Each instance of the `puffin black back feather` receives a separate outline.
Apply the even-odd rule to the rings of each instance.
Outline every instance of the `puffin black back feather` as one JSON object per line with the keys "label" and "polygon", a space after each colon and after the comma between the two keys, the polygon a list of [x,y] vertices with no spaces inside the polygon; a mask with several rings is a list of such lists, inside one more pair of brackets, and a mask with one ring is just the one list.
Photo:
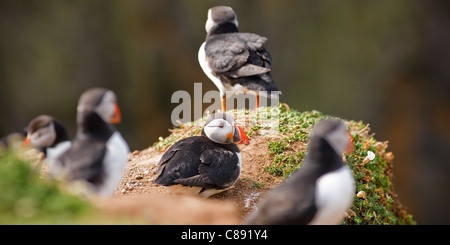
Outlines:
{"label": "puffin black back feather", "polygon": [[234,33],[238,32],[238,29],[235,24],[227,22],[217,26],[207,33],[207,35],[206,39],[207,39],[215,35],[217,35],[225,33]]}
{"label": "puffin black back feather", "polygon": [[55,141],[54,144],[55,145],[65,141],[69,141],[70,140],[68,132],[66,127],[59,122],[60,121],[55,120],[54,123],[56,133],[56,137],[57,136]]}
{"label": "puffin black back feather", "polygon": [[[83,113],[83,119],[75,137],[72,145],[68,152],[62,155],[59,159],[63,167],[67,168],[69,174],[68,179],[71,180],[84,179],[89,182],[96,185],[101,184],[103,172],[102,171],[103,158],[106,152],[106,146],[105,142],[111,137],[114,132],[113,128],[108,124],[102,120],[98,114],[92,112]],[[80,151],[84,154],[79,154]],[[76,158],[76,161],[71,160]]]}
{"label": "puffin black back feather", "polygon": [[[205,51],[206,55],[210,61],[210,65],[214,75],[220,77],[223,83],[233,86],[237,84],[242,84],[250,90],[259,91],[266,91],[270,92],[278,90],[270,72],[272,61],[270,54],[263,46],[267,39],[259,35],[251,33],[227,33],[208,36],[205,46]],[[253,72],[248,70],[253,68]]]}

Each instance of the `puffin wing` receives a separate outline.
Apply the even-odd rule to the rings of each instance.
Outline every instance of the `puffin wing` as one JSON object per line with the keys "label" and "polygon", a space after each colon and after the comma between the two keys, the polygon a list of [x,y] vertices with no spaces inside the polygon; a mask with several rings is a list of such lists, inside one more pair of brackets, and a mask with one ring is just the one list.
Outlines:
{"label": "puffin wing", "polygon": [[220,188],[225,188],[230,186],[234,184],[238,178],[240,174],[239,159],[235,152],[232,151],[225,148],[217,148],[204,151],[200,157],[201,163],[199,167],[199,175],[201,175],[203,181],[207,184],[219,187]]}
{"label": "puffin wing", "polygon": [[216,185],[212,177],[211,173],[214,170],[209,167],[214,161],[218,160],[218,155],[219,149],[210,149],[202,152],[200,156],[200,161],[201,163],[198,169],[199,174],[189,177],[185,178],[181,178],[174,180],[175,183],[184,185],[193,186],[198,186],[203,187],[206,185]]}
{"label": "puffin wing", "polygon": [[267,73],[270,69],[271,60],[270,55],[264,48],[263,45],[266,42],[267,38],[251,33],[227,33],[223,34],[217,35],[208,40],[205,46],[205,51],[207,58],[209,64],[214,73],[219,74],[225,73],[229,76],[234,78],[243,77]]}
{"label": "puffin wing", "polygon": [[256,65],[250,64],[246,64],[238,69],[234,72],[229,75],[233,77],[234,78],[244,77],[262,74],[266,73],[270,71],[270,68],[261,67]]}
{"label": "puffin wing", "polygon": [[160,160],[158,164],[157,174],[161,174],[165,168],[168,162],[174,157],[177,152],[184,148],[187,142],[186,141],[188,140],[184,139],[177,142],[168,149],[163,155]]}
{"label": "puffin wing", "polygon": [[[178,150],[179,149],[170,149],[173,147],[171,147],[164,153],[160,160],[158,164],[158,168],[156,172],[156,174],[160,175],[162,173],[170,159],[173,157]],[[173,146],[175,146],[174,144]]]}
{"label": "puffin wing", "polygon": [[170,147],[163,155],[160,160],[158,164],[157,174],[159,175],[154,182],[166,186],[176,184],[176,180],[182,181],[182,179],[189,178],[198,174],[197,168],[200,163],[198,158],[200,154],[200,147],[196,146],[202,141],[202,136],[194,136],[192,137],[183,139],[179,141]]}
{"label": "puffin wing", "polygon": [[[73,180],[82,179],[94,184],[100,184],[102,181],[104,172],[103,170],[104,166],[103,161],[106,152],[106,148],[104,144],[84,144],[84,142],[74,142],[71,148],[60,156],[57,160],[64,170],[64,171],[68,176],[69,180]],[[84,154],[79,154],[80,151]]]}
{"label": "puffin wing", "polygon": [[190,186],[196,186],[203,187],[205,184],[204,180],[203,180],[201,175],[194,175],[194,176],[186,178],[182,178],[174,180],[175,183],[178,184]]}

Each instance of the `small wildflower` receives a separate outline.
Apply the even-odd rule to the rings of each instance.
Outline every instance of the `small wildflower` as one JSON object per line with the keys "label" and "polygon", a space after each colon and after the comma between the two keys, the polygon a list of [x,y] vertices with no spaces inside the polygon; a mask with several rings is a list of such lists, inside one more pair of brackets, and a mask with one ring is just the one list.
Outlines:
{"label": "small wildflower", "polygon": [[367,155],[363,161],[362,164],[364,165],[371,161],[371,160],[375,159],[375,155],[372,151],[368,151]]}
{"label": "small wildflower", "polygon": [[375,154],[371,151],[368,151],[367,158],[368,156],[369,160],[373,160],[375,158]]}

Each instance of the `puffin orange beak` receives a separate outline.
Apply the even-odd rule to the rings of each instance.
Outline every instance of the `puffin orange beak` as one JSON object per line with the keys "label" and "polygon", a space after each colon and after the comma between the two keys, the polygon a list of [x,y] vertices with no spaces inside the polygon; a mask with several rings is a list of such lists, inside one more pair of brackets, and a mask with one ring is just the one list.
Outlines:
{"label": "puffin orange beak", "polygon": [[121,122],[121,113],[119,108],[116,102],[115,104],[115,111],[114,116],[110,119],[110,123],[113,124],[117,124]]}
{"label": "puffin orange beak", "polygon": [[23,146],[28,146],[31,140],[30,137],[26,137],[24,141]]}
{"label": "puffin orange beak", "polygon": [[347,148],[345,152],[347,154],[349,154],[353,152],[354,148],[354,141],[352,135],[351,136],[350,132],[348,132],[348,137],[349,143]]}
{"label": "puffin orange beak", "polygon": [[239,143],[240,144],[249,144],[249,140],[243,129],[239,126],[236,125],[239,131],[240,136],[241,140]]}

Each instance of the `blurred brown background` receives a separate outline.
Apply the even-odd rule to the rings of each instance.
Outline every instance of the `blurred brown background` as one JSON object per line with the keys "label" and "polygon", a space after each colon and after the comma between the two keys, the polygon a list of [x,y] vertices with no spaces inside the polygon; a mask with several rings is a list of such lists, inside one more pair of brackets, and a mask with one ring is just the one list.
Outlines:
{"label": "blurred brown background", "polygon": [[378,140],[390,140],[390,149],[395,155],[395,186],[401,200],[420,224],[450,224],[449,200],[450,177],[450,1],[390,0],[369,1],[245,0],[214,1],[208,0],[112,0],[48,1],[2,0],[0,6],[0,136],[22,129],[34,117],[43,113],[55,116],[70,128],[71,136],[75,133],[76,103],[81,92],[92,86],[104,86],[117,92],[124,122],[118,127],[129,143],[132,150],[141,150],[151,145],[161,136],[166,137],[171,126],[170,113],[178,105],[169,103],[172,93],[178,90],[193,92],[195,82],[203,82],[203,92],[217,89],[203,73],[197,61],[197,51],[206,36],[204,27],[208,8],[217,5],[230,5],[237,13],[241,31],[252,32],[268,37],[266,47],[271,53],[274,61],[272,73],[283,95],[281,101],[300,111],[316,109],[328,114],[369,123]]}

